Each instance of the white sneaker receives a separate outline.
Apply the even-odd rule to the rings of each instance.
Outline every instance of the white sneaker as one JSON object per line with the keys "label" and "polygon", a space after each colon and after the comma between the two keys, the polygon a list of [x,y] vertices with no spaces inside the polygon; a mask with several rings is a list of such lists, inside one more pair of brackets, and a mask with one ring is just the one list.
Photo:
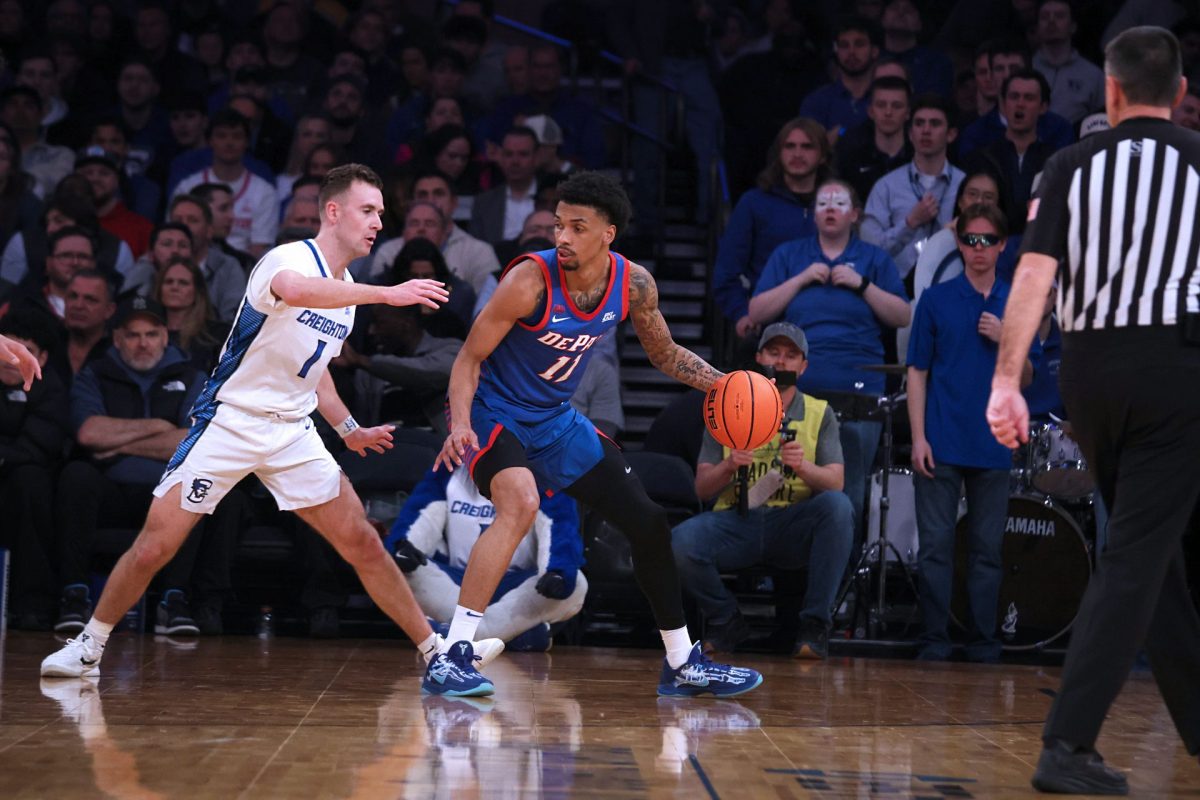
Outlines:
{"label": "white sneaker", "polygon": [[66,678],[99,676],[99,664],[105,646],[99,644],[88,634],[82,632],[78,638],[68,639],[66,645],[56,652],[46,657],[41,664],[41,677],[62,677]]}
{"label": "white sneaker", "polygon": [[[472,642],[475,658],[478,663],[478,668],[484,668],[505,650],[505,643],[499,638],[488,638]],[[444,652],[449,648],[442,634],[437,634],[434,654]]]}

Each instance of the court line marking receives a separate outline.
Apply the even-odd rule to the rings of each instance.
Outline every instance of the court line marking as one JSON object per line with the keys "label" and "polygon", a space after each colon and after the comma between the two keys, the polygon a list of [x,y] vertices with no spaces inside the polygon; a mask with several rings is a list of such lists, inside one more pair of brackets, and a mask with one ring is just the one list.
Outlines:
{"label": "court line marking", "polygon": [[701,765],[698,758],[695,754],[689,754],[688,758],[689,762],[695,771],[712,800],[720,800],[720,797]]}
{"label": "court line marking", "polygon": [[274,761],[295,736],[345,670],[352,657],[361,649],[361,644],[356,644],[346,655],[346,657],[306,712],[272,754],[268,757],[255,775],[238,795],[239,800],[246,797]]}

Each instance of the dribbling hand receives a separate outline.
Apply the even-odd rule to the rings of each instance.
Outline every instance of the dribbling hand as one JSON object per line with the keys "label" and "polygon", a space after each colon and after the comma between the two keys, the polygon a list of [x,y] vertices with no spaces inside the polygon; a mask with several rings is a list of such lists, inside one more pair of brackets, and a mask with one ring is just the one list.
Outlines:
{"label": "dribbling hand", "polygon": [[435,460],[434,467],[435,472],[442,466],[446,467],[447,471],[452,473],[456,466],[461,466],[468,452],[479,449],[479,442],[473,430],[467,426],[453,426],[440,452]]}
{"label": "dribbling hand", "polygon": [[1028,407],[1024,397],[1018,389],[1007,387],[993,387],[986,412],[986,417],[992,433],[998,442],[1011,450],[1028,441],[1029,421]]}
{"label": "dribbling hand", "polygon": [[449,291],[441,281],[430,279],[413,279],[403,283],[385,288],[384,302],[393,306],[423,305],[436,310],[440,304],[449,301]]}
{"label": "dribbling hand", "polygon": [[382,425],[374,427],[359,427],[343,439],[348,449],[353,451],[361,457],[366,457],[368,449],[380,455],[387,449],[393,449],[391,433],[394,429],[395,425]]}

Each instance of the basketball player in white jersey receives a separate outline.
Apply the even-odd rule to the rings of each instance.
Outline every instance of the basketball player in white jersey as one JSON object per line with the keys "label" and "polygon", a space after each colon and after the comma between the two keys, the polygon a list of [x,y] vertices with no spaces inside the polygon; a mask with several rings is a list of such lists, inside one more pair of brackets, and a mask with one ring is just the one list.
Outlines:
{"label": "basketball player in white jersey", "polygon": [[[174,555],[202,514],[211,513],[226,492],[253,471],[273,494],[280,509],[293,511],[326,538],[355,570],[371,598],[420,648],[429,660],[438,641],[396,565],[367,520],[360,499],[319,438],[309,415],[316,409],[338,432],[349,448],[362,456],[391,447],[391,426],[359,427],[338,395],[327,367],[353,326],[355,305],[378,303],[400,306],[419,304],[435,308],[449,298],[442,282],[415,279],[393,287],[355,284],[347,268],[351,260],[369,254],[380,227],[383,204],[380,178],[366,166],[350,164],[331,170],[320,187],[321,227],[316,238],[275,247],[253,269],[234,325],[216,367],[192,410],[193,425],[177,448],[158,486],[143,529],[129,550],[119,560],[82,635],[42,661],[41,674],[48,677],[83,677],[98,674],[101,655],[112,628],[145,591],[152,578]],[[504,646],[496,639],[477,649],[483,661],[495,656]]]}

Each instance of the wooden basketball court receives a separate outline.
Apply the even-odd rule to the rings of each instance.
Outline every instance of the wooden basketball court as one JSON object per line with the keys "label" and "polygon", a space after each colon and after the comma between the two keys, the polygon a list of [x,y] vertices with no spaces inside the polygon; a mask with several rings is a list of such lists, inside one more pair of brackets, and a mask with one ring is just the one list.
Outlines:
{"label": "wooden basketball court", "polygon": [[[4,641],[0,693],[0,798],[359,798],[564,797],[813,798],[837,797],[995,798],[1035,796],[1028,783],[1040,746],[1040,728],[1058,679],[1056,667],[937,664],[885,659],[835,658],[821,664],[760,655],[738,659],[765,672],[765,685],[739,701],[657,699],[654,692],[662,657],[654,650],[559,647],[549,654],[505,654],[486,670],[499,689],[493,701],[422,697],[419,690],[419,659],[410,645],[380,640],[311,641],[306,639],[229,636],[182,647],[150,636],[114,635],[100,681],[38,679],[39,660],[57,645],[49,634],[9,633]],[[1200,766],[1182,749],[1150,675],[1136,673],[1113,710],[1099,745],[1109,762],[1128,771],[1134,797],[1200,797]]]}

